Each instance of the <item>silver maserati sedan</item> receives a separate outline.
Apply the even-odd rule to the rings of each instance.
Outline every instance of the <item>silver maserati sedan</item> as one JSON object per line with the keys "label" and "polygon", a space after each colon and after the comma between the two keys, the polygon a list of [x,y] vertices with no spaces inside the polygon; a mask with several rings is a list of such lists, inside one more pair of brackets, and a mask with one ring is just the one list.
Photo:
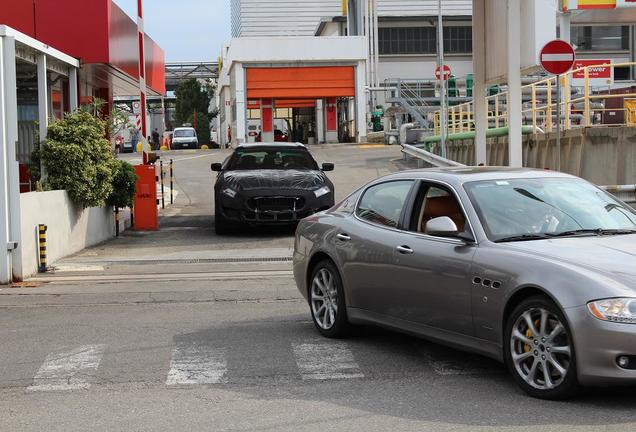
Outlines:
{"label": "silver maserati sedan", "polygon": [[572,395],[578,385],[636,384],[636,211],[597,187],[577,177],[549,171],[503,168],[455,168],[399,172],[369,183],[331,209],[300,221],[295,238],[294,273],[298,289],[307,300],[316,329],[325,337],[344,337],[352,324],[373,324],[421,336],[461,349],[476,352],[504,362],[519,385],[532,396],[548,399],[561,399]]}

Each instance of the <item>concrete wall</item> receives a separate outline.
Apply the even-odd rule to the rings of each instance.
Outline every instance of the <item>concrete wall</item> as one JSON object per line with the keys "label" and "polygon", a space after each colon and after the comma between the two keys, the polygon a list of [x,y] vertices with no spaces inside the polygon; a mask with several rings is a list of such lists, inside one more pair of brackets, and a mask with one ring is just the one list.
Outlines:
{"label": "concrete wall", "polygon": [[19,252],[22,257],[22,268],[15,268],[15,277],[20,280],[33,275],[37,272],[39,261],[38,224],[44,224],[48,226],[47,239],[48,265],[52,264],[59,259],[82,250],[87,247],[103,242],[113,237],[115,233],[113,212],[111,208],[92,208],[84,210],[71,201],[66,191],[51,191],[47,192],[34,192],[21,195],[21,219],[22,226]]}
{"label": "concrete wall", "polygon": [[[578,129],[563,132],[561,140],[561,167],[562,171],[584,178],[598,185],[615,185],[636,184],[636,128],[624,127],[604,127],[600,128]],[[523,141],[523,163],[526,167],[556,169],[556,133],[525,135]],[[507,136],[489,138],[487,142],[487,158],[489,166],[503,166],[508,164],[508,141]],[[457,140],[450,143],[447,149],[449,159],[468,165],[474,165],[474,140]]]}

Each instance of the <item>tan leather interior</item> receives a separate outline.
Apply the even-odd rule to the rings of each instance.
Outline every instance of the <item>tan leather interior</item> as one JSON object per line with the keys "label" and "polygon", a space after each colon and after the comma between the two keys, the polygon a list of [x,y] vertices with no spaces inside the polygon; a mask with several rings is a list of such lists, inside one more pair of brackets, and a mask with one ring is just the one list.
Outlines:
{"label": "tan leather interior", "polygon": [[464,230],[466,222],[461,209],[458,204],[455,198],[451,196],[444,196],[440,197],[434,197],[426,198],[424,211],[421,218],[420,231],[425,233],[428,221],[435,218],[446,216],[452,219],[460,232]]}

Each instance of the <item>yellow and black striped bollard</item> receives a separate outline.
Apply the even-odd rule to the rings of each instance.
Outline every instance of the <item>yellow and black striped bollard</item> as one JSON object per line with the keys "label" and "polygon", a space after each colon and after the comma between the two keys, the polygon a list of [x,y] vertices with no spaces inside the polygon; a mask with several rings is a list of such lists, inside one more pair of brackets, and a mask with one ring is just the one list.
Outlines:
{"label": "yellow and black striped bollard", "polygon": [[47,271],[47,239],[46,235],[47,231],[47,226],[41,223],[38,228],[39,232],[39,239],[40,263],[39,272],[43,273]]}

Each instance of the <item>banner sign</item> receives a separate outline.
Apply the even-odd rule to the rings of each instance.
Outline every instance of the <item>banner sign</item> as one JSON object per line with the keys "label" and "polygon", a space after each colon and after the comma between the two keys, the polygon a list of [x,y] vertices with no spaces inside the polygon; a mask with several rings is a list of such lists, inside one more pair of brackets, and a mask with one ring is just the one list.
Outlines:
{"label": "banner sign", "polygon": [[575,10],[605,9],[636,8],[636,0],[562,0],[562,11]]}
{"label": "banner sign", "polygon": [[582,68],[588,66],[590,87],[596,87],[612,85],[614,81],[613,72],[613,68],[610,66],[598,66],[601,65],[611,64],[611,59],[605,59],[583,60],[577,59],[574,64],[573,68],[575,71],[572,75],[572,86],[585,86],[584,75],[584,70],[576,71],[576,69]]}

